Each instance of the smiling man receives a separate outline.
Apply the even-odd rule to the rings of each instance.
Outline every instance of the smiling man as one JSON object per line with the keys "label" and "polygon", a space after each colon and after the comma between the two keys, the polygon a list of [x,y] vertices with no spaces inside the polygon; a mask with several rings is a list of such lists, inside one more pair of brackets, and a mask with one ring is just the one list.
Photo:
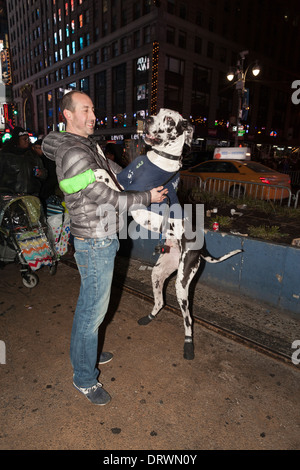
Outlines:
{"label": "smiling man", "polygon": [[[98,343],[98,330],[104,319],[109,303],[115,256],[119,246],[117,232],[122,228],[122,218],[120,214],[136,204],[146,206],[154,202],[162,202],[166,192],[162,187],[140,192],[121,192],[110,188],[104,183],[93,182],[84,189],[72,194],[65,193],[65,202],[71,218],[71,232],[74,236],[75,257],[81,278],[81,284],[72,329],[70,352],[73,369],[73,385],[94,404],[105,405],[110,401],[110,397],[98,380],[99,371],[97,367],[98,360],[102,364],[111,360],[113,354],[102,352],[97,359]],[[56,162],[56,170],[58,182],[81,174],[88,170],[104,169],[113,177],[123,169],[118,165],[106,159],[100,148],[91,137],[94,132],[95,121],[94,106],[88,95],[77,91],[73,91],[64,95],[60,108],[66,123],[66,132],[62,133],[53,131],[43,140],[42,149],[45,155]]]}
{"label": "smiling man", "polygon": [[86,138],[93,134],[96,120],[93,103],[89,96],[85,94],[77,92],[67,93],[62,101],[62,111],[65,118],[67,122],[67,132],[79,135]]}

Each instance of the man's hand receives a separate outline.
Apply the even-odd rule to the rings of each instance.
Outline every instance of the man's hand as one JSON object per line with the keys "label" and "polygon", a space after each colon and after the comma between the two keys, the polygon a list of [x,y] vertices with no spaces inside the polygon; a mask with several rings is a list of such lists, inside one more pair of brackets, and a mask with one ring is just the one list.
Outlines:
{"label": "man's hand", "polygon": [[159,186],[161,187],[154,188],[150,191],[151,195],[151,203],[160,203],[165,199],[167,192],[168,194],[168,190],[167,188],[163,189],[163,186]]}

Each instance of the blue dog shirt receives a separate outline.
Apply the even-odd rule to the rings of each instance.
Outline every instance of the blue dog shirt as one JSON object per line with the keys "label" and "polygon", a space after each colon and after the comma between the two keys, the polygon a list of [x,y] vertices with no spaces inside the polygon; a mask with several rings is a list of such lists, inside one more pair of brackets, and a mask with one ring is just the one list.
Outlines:
{"label": "blue dog shirt", "polygon": [[[177,196],[177,189],[180,178],[179,172],[174,173],[168,172],[160,168],[151,162],[146,155],[141,155],[134,160],[117,175],[116,174],[118,182],[123,186],[124,190],[140,191],[151,190],[151,189],[159,186],[163,186],[168,189],[168,197],[171,210],[170,215],[171,218],[183,218],[183,212]],[[163,213],[166,202],[159,203],[153,203],[147,209],[157,213]]]}

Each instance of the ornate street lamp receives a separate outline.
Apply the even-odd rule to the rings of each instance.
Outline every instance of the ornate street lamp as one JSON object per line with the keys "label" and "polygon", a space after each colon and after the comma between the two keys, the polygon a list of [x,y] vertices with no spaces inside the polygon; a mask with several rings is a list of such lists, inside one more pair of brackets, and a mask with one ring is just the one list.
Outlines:
{"label": "ornate street lamp", "polygon": [[247,73],[252,65],[252,74],[257,77],[260,72],[260,68],[257,62],[251,63],[244,72],[244,63],[245,57],[250,51],[243,51],[239,53],[240,57],[237,62],[236,69],[234,70],[230,70],[227,76],[228,81],[232,81],[236,75],[237,81],[236,79],[235,86],[237,91],[238,97],[237,119],[236,122],[237,128],[235,138],[235,146],[238,147],[238,133],[243,110],[243,105],[244,97],[247,92],[245,88],[245,84]]}

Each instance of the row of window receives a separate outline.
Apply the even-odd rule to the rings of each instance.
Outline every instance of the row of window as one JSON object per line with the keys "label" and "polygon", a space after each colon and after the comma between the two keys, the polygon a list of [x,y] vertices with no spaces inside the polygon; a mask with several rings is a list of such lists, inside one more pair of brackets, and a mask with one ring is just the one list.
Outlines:
{"label": "row of window", "polygon": [[[13,53],[12,64],[15,83],[26,79],[34,74],[39,72],[72,55],[90,45],[91,41],[89,32],[78,37],[76,41],[74,40],[66,44],[64,48],[60,48],[54,51],[54,60],[52,60],[52,55],[47,55],[47,51],[50,46],[50,39],[35,47],[30,53],[30,58],[28,53],[19,57],[19,62],[15,59]],[[110,59],[126,53],[132,49],[136,49],[141,46],[146,44],[150,44],[151,40],[151,29],[149,25],[141,30],[133,32],[132,36],[125,36],[109,45],[102,48],[100,53],[98,49],[94,54],[94,63],[97,65]],[[89,69],[92,60],[92,56],[88,56]],[[45,57],[35,61],[33,60],[43,54]],[[99,33],[96,29],[96,35]]]}

